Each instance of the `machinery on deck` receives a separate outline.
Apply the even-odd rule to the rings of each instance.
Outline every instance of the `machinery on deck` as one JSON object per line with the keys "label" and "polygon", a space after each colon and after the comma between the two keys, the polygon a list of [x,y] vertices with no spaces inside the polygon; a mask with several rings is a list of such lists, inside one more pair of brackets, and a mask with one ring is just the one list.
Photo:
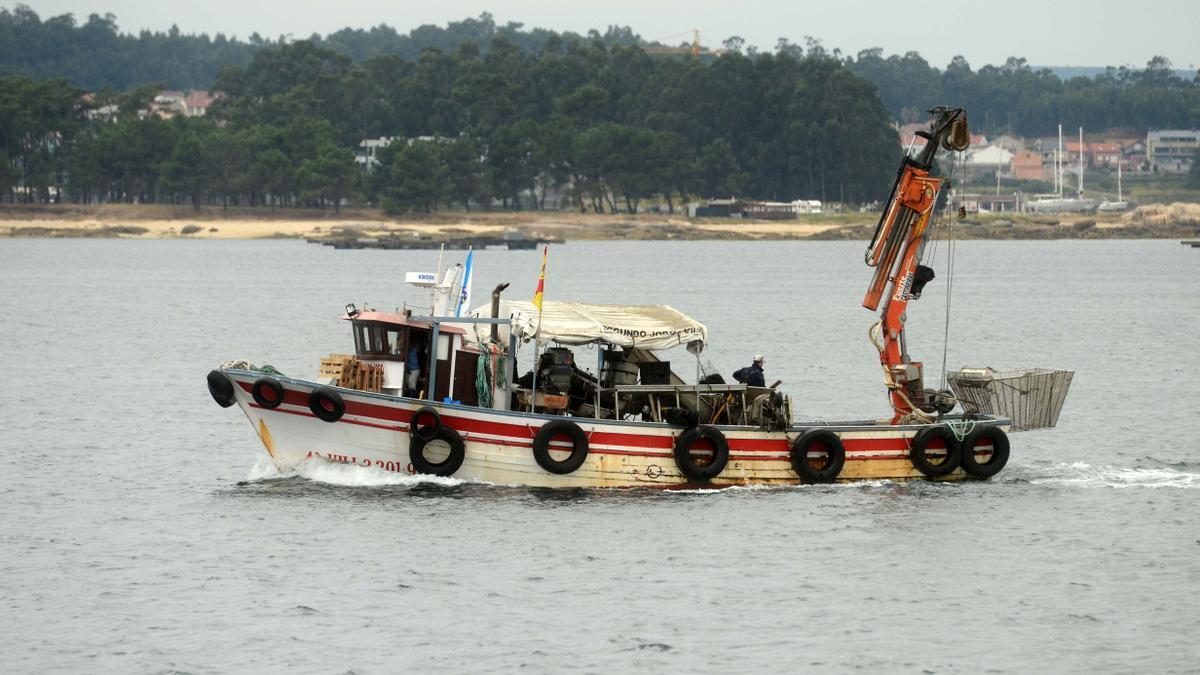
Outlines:
{"label": "machinery on deck", "polygon": [[944,180],[931,176],[933,161],[939,148],[961,152],[969,146],[970,134],[963,108],[939,108],[930,111],[934,118],[929,131],[917,132],[927,142],[917,158],[905,157],[864,258],[867,265],[876,269],[862,305],[873,312],[883,303],[880,321],[871,328],[871,337],[878,350],[894,413],[892,424],[929,421],[931,413],[947,412],[954,407],[953,397],[947,392],[935,392],[924,387],[923,364],[910,359],[905,338],[906,309],[910,300],[919,298],[926,283],[934,278],[934,271],[921,263],[927,240],[927,233]]}

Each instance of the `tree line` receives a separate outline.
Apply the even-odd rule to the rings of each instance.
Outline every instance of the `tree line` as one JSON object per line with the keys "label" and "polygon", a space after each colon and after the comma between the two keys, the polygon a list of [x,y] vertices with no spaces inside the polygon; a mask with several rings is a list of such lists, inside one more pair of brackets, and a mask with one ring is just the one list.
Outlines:
{"label": "tree line", "polygon": [[[11,10],[0,7],[0,75],[23,75],[36,79],[64,77],[77,86],[92,90],[108,88],[120,91],[151,83],[179,89],[201,89],[209,87],[222,66],[244,66],[260,49],[277,47],[299,36],[281,35],[272,39],[255,32],[243,40],[219,32],[215,35],[182,33],[175,24],[165,32],[144,30],[135,35],[120,31],[114,14],[91,14],[82,23],[69,13],[43,19],[27,5],[18,4]],[[608,44],[638,45],[642,40],[627,27],[611,25],[604,33],[592,30],[585,37],[571,32],[558,33],[540,28],[525,29],[522,23],[497,24],[489,13],[450,23],[446,26],[422,25],[405,34],[384,23],[368,29],[343,28],[324,36],[313,34],[306,40],[338,52],[358,62],[381,56],[394,56],[412,61],[428,48],[451,52],[466,42],[475,42],[485,52],[494,38],[501,37],[526,52],[537,52],[549,40],[598,40]]]}
{"label": "tree line", "polygon": [[933,67],[915,52],[885,57],[879,49],[868,49],[843,60],[849,70],[875,83],[881,99],[898,121],[908,122],[922,120],[929,101],[947,101],[967,108],[974,126],[992,136],[1004,133],[1032,136],[1055,134],[1058,123],[1070,128],[1080,126],[1093,131],[1123,130],[1143,135],[1147,129],[1200,128],[1200,74],[1190,80],[1179,76],[1165,57],[1154,56],[1143,69],[1111,68],[1096,77],[1074,77],[1063,81],[1048,69],[1031,67],[1024,58],[1011,57],[1001,66],[988,65],[974,71],[964,57],[958,55],[942,70]]}
{"label": "tree line", "polygon": [[[66,80],[35,81],[18,75],[0,81],[0,149],[9,199],[239,204],[268,206],[336,206],[344,202],[381,205],[391,210],[432,210],[442,206],[546,208],[548,195],[563,195],[568,207],[594,211],[634,211],[650,198],[673,210],[680,201],[697,197],[806,198],[864,201],[878,198],[887,187],[901,149],[872,86],[829,56],[784,54],[735,55],[711,61],[651,57],[635,46],[609,45],[602,41],[550,40],[537,53],[528,53],[502,38],[494,38],[487,53],[467,42],[452,52],[425,50],[415,61],[387,55],[360,62],[304,40],[257,51],[246,66],[223,69],[213,86],[226,94],[204,118],[161,119],[144,113],[153,88],[118,94],[102,92],[89,102]],[[355,172],[352,151],[363,138],[398,138],[380,154],[377,169]]]}
{"label": "tree line", "polygon": [[[930,105],[945,104],[967,107],[977,127],[992,136],[1004,132],[1027,136],[1054,134],[1058,124],[1095,130],[1121,129],[1141,133],[1150,128],[1200,128],[1200,80],[1180,77],[1165,58],[1153,57],[1143,69],[1115,67],[1096,77],[1060,78],[1047,69],[1033,67],[1020,57],[974,69],[964,57],[956,56],[943,70],[931,65],[915,51],[885,56],[880,48],[868,49],[852,56],[825,49],[818,40],[806,38],[803,46],[781,38],[773,50],[798,60],[807,55],[838,60],[852,72],[872,82],[894,121],[920,121]],[[120,91],[151,83],[183,89],[209,87],[223,66],[245,67],[258,51],[281,47],[290,37],[265,38],[254,32],[245,41],[223,35],[183,34],[173,25],[168,32],[121,33],[112,14],[90,16],[81,24],[69,13],[43,20],[29,7],[19,4],[12,10],[0,9],[0,75],[21,74],[35,79],[65,77],[75,85],[93,90],[108,88]],[[451,54],[468,42],[485,55],[496,41],[531,55],[567,42],[600,42],[609,47],[651,44],[626,27],[612,25],[603,32],[592,30],[586,36],[525,27],[519,23],[497,24],[490,13],[440,26],[424,25],[405,33],[383,24],[367,29],[342,29],[323,36],[314,34],[306,40],[362,64],[379,59],[419,60],[425,49]],[[759,54],[736,35],[723,42],[729,53],[739,53],[753,60]]]}

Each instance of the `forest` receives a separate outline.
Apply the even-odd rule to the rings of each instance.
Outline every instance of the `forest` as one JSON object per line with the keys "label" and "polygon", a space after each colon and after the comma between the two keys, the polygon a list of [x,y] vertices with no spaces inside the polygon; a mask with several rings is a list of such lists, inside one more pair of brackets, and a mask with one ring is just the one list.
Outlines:
{"label": "forest", "polygon": [[[470,42],[449,53],[426,49],[416,60],[382,56],[361,63],[305,40],[257,51],[247,66],[224,68],[213,85],[225,95],[205,117],[162,119],[144,113],[156,88],[144,87],[125,93],[100,92],[89,102],[66,80],[0,79],[0,166],[9,167],[0,180],[10,199],[62,200],[335,207],[344,201],[380,205],[392,211],[436,209],[441,205],[543,208],[548,193],[569,194],[568,207],[598,211],[634,210],[651,197],[673,210],[678,201],[700,196],[741,196],[774,199],[835,198],[853,202],[874,199],[887,188],[899,153],[898,138],[872,86],[829,56],[736,55],[712,61],[653,58],[637,47],[609,46],[600,41],[550,41],[534,55],[496,37],[486,55]],[[351,152],[363,138],[396,137],[371,172],[356,171]]]}
{"label": "forest", "polygon": [[[802,46],[781,38],[773,52],[759,52],[735,36],[725,41],[722,56],[652,56],[629,28],[615,27],[583,36],[495,23],[489,14],[440,27],[424,26],[402,35],[393,28],[347,29],[306,40],[214,37],[170,32],[122,34],[111,14],[78,23],[70,14],[46,19],[21,5],[0,12],[0,193],[9,199],[295,206],[381,205],[391,211],[461,208],[575,208],[593,211],[634,211],[649,199],[673,212],[679,202],[698,197],[803,198],[862,203],[885,192],[900,151],[889,121],[920,121],[931,103],[951,102],[968,107],[974,127],[986,133],[1049,134],[1061,123],[1095,129],[1200,128],[1200,81],[1180,77],[1157,56],[1143,70],[1117,69],[1094,78],[1061,79],[1018,58],[974,71],[961,56],[939,71],[913,52],[898,57],[869,49],[849,58],[809,37]],[[224,96],[203,118],[162,119],[145,113],[154,94],[165,86],[219,90]],[[360,171],[352,155],[362,138],[399,138],[380,153],[374,170]]]}

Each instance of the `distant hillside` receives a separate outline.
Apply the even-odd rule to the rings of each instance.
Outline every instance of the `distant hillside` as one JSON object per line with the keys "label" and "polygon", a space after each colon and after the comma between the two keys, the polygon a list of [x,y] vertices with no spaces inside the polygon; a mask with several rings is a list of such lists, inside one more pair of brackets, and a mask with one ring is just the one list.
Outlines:
{"label": "distant hillside", "polygon": [[[1160,57],[1152,57],[1144,68],[1036,67],[1015,56],[1002,64],[973,68],[964,57],[956,57],[942,69],[930,64],[916,52],[887,55],[880,49],[866,49],[851,57],[825,50],[818,40],[808,38],[803,46],[781,39],[774,54],[796,59],[811,55],[837,60],[853,73],[872,82],[894,121],[922,121],[930,105],[947,104],[966,106],[977,129],[991,136],[1006,132],[1027,135],[1051,134],[1059,123],[1094,130],[1200,127],[1200,79]],[[120,32],[113,15],[92,15],[81,24],[68,14],[42,20],[34,11],[20,4],[13,10],[0,10],[0,75],[22,75],[36,79],[63,78],[88,91],[109,88],[124,92],[140,85],[157,84],[176,89],[207,89],[214,86],[222,69],[247,66],[257,53],[297,41],[289,39],[270,40],[255,33],[244,41],[222,35],[184,34],[175,26],[165,33],[144,31],[136,35]],[[431,47],[447,55],[465,49],[486,56],[497,43],[529,55],[558,51],[573,43],[599,42],[605,46],[662,46],[644,41],[628,27],[613,26],[583,35],[526,27],[519,23],[497,24],[489,13],[440,26],[424,25],[403,34],[386,24],[367,29],[346,28],[305,41],[365,65],[390,61],[412,62]],[[705,49],[699,61],[725,60],[736,52],[752,60],[762,57],[736,36],[725,41],[725,58]],[[687,49],[646,49],[655,58],[689,59]]]}
{"label": "distant hillside", "polygon": [[[21,4],[12,10],[0,9],[0,75],[20,75],[40,79],[64,77],[77,86],[91,90],[110,88],[123,91],[144,84],[158,84],[177,89],[205,89],[211,86],[222,67],[247,65],[255,52],[263,48],[280,46],[280,40],[267,39],[254,32],[245,42],[222,35],[184,34],[174,25],[167,33],[143,31],[136,35],[119,31],[115,16],[92,14],[81,24],[70,13],[42,20],[35,11]],[[450,52],[471,41],[485,54],[493,41],[500,36],[526,53],[536,52],[551,42],[598,40],[608,45],[633,45],[642,42],[628,27],[610,26],[605,32],[591,31],[586,36],[534,28],[526,31],[521,23],[496,24],[490,14],[449,23],[446,27],[423,25],[404,35],[384,24],[368,29],[345,28],[322,37],[314,34],[309,40],[358,61],[387,55],[413,61],[427,48]]]}
{"label": "distant hillside", "polygon": [[[1036,69],[1047,69],[1060,79],[1067,80],[1077,77],[1095,78],[1108,72],[1111,67],[1107,66],[1032,66]],[[1200,74],[1196,69],[1175,68],[1175,75],[1181,79],[1190,80]]]}

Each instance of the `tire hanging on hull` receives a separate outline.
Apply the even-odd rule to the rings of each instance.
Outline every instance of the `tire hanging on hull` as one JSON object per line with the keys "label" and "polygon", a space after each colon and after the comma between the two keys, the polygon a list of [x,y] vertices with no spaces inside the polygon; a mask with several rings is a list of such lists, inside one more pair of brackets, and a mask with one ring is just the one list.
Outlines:
{"label": "tire hanging on hull", "polygon": [[[845,464],[845,446],[835,432],[827,429],[813,429],[796,438],[790,449],[790,462],[795,473],[807,483],[825,483],[835,481]],[[820,468],[814,466],[809,457],[810,452],[823,450],[828,457]]]}
{"label": "tire hanging on hull", "polygon": [[[441,425],[432,438],[426,439],[416,435],[410,435],[410,444],[409,449],[410,461],[415,471],[420,474],[448,477],[455,473],[461,466],[465,458],[465,443],[460,435],[454,429]],[[434,441],[441,441],[449,445],[449,453],[445,459],[440,462],[433,462],[427,459],[424,453],[428,444]]]}
{"label": "tire hanging on hull", "polygon": [[[541,427],[533,439],[532,445],[534,457],[540,467],[548,472],[560,475],[569,474],[577,470],[586,459],[589,451],[589,444],[587,436],[577,424],[568,420],[552,420]],[[558,460],[550,455],[550,443],[557,436],[568,436],[573,444],[571,454],[563,460]]]}
{"label": "tire hanging on hull", "polygon": [[284,399],[284,388],[276,379],[269,377],[263,377],[254,382],[251,389],[252,396],[256,403],[260,406],[267,409],[273,409],[281,405]]}
{"label": "tire hanging on hull", "polygon": [[[1010,444],[1007,435],[1001,428],[991,425],[977,427],[963,439],[961,453],[961,465],[964,471],[975,478],[989,478],[995,475],[1004,468],[1009,458]],[[982,441],[989,441],[992,447],[991,455],[986,461],[980,462],[975,452],[975,448]]]}
{"label": "tire hanging on hull", "polygon": [[236,401],[233,383],[222,373],[218,370],[212,370],[207,376],[207,384],[209,393],[217,404],[223,408],[227,408],[233,405]]}
{"label": "tire hanging on hull", "polygon": [[[914,437],[911,444],[909,456],[914,467],[923,475],[930,478],[939,478],[950,474],[959,466],[961,458],[961,445],[950,428],[944,425],[939,424],[921,429]],[[927,452],[931,450],[937,451],[942,449],[937,447],[931,448],[929,443],[941,438],[944,442],[943,460],[939,463],[932,460]]]}
{"label": "tire hanging on hull", "polygon": [[345,412],[345,402],[339,393],[331,387],[321,386],[313,390],[308,397],[308,406],[313,414],[324,421],[332,423],[341,419]]}
{"label": "tire hanging on hull", "polygon": [[421,438],[427,442],[434,439],[443,427],[440,415],[436,409],[428,405],[415,411],[410,419],[410,434],[414,437]]}
{"label": "tire hanging on hull", "polygon": [[[729,458],[729,447],[725,436],[715,427],[705,425],[691,427],[679,435],[674,446],[674,456],[676,464],[682,474],[695,481],[706,482],[718,476],[725,467]],[[690,451],[696,441],[707,441],[712,447],[712,460],[706,464],[700,464]]]}

